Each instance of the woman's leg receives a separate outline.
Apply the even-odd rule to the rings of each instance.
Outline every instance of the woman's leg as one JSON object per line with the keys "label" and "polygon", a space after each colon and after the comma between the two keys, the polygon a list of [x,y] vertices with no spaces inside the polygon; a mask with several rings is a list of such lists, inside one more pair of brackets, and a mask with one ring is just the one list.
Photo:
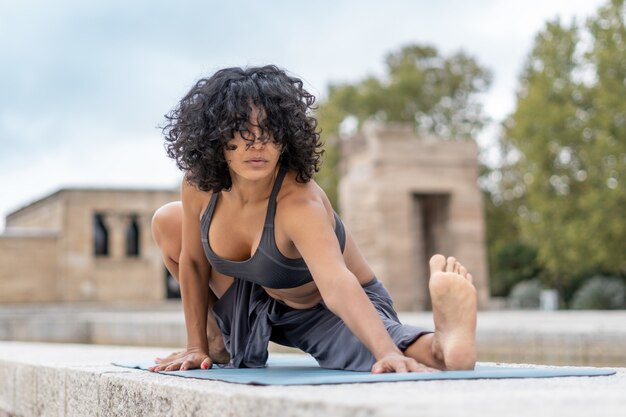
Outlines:
{"label": "woman's leg", "polygon": [[[181,251],[182,237],[182,203],[178,201],[169,203],[159,208],[155,213],[152,220],[152,232],[153,238],[160,250],[165,266],[173,277],[178,281],[179,269],[179,259]],[[229,359],[228,353],[225,349],[224,344],[223,337],[219,329],[212,312],[212,307],[218,299],[213,292],[209,290],[209,309],[207,315],[207,334],[209,345],[209,355],[214,362],[219,363],[227,363]],[[166,358],[160,360],[168,360],[180,352],[176,352]]]}
{"label": "woman's leg", "polygon": [[452,257],[445,258],[441,255],[434,255],[430,261],[431,275],[429,285],[430,294],[433,307],[433,315],[435,326],[435,333],[422,336],[405,350],[404,354],[430,367],[446,370],[474,369],[476,358],[475,339],[477,306],[476,291],[472,283],[472,276],[467,272],[466,268]]}

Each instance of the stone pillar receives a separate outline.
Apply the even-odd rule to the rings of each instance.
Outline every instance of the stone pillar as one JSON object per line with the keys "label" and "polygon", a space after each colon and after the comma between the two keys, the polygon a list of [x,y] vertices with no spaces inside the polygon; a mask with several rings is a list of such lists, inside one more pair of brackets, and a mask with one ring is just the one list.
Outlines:
{"label": "stone pillar", "polygon": [[152,213],[144,213],[146,212],[137,214],[136,220],[139,227],[139,238],[140,258],[145,259],[161,259],[160,253],[152,237],[151,227],[152,217]]}
{"label": "stone pillar", "polygon": [[130,224],[131,219],[128,215],[121,213],[106,213],[103,217],[103,222],[107,228],[109,240],[109,257],[112,259],[119,260],[126,257],[126,231]]}

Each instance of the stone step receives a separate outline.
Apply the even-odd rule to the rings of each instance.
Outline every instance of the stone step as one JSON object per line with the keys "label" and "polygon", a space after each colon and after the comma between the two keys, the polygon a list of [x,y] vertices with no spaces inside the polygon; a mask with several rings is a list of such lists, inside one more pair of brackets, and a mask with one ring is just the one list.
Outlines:
{"label": "stone step", "polygon": [[530,416],[537,417],[550,416],[587,417],[591,415],[626,416],[626,369],[621,368],[616,375],[605,377],[579,377],[536,379],[428,381],[310,386],[254,386],[168,376],[111,366],[110,361],[154,357],[162,353],[162,349],[68,344],[44,344],[17,342],[0,342],[0,417],[13,417],[160,416],[183,417],[195,416],[270,417],[296,416],[301,417],[336,416],[400,417],[417,416]]}

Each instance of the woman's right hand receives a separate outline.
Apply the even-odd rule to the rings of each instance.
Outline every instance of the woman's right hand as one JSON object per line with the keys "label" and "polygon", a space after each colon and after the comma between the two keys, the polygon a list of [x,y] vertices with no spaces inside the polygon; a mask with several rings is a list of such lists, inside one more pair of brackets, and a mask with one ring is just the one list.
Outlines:
{"label": "woman's right hand", "polygon": [[167,371],[174,371],[181,370],[181,371],[200,368],[204,369],[208,369],[214,364],[205,350],[198,348],[188,348],[187,350],[174,353],[161,360],[157,360],[157,364],[147,369],[152,372]]}

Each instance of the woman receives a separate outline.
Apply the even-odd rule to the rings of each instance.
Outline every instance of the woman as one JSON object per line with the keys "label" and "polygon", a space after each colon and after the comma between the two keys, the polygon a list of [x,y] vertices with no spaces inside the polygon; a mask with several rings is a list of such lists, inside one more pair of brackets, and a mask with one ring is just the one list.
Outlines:
{"label": "woman", "polygon": [[168,116],[165,130],[167,153],[185,173],[181,194],[182,202],[171,203],[157,210],[153,220],[153,233],[170,273],[180,281],[187,333],[187,349],[158,360],[152,371],[209,368],[214,361],[234,367],[258,367],[266,365],[268,341],[299,348],[313,355],[322,367],[377,372],[400,372],[439,369],[473,369],[475,362],[476,295],[469,272],[453,258],[436,255],[431,258],[430,294],[433,306],[435,332],[400,324],[388,294],[363,257],[350,234],[332,208],[325,193],[312,179],[319,166],[321,152],[316,120],[309,114],[315,98],[303,89],[302,81],[273,66],[253,68],[226,68],[197,83]]}

